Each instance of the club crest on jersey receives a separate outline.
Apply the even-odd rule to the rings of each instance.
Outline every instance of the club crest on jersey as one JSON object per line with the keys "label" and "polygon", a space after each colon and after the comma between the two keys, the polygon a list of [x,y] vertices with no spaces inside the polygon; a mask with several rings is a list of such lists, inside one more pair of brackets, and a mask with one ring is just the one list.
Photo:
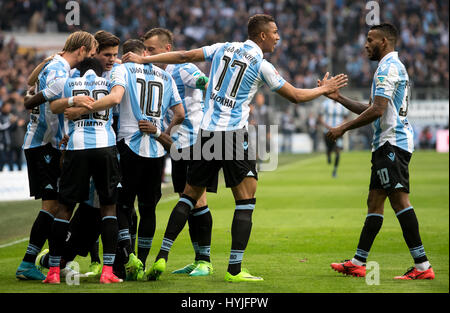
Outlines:
{"label": "club crest on jersey", "polygon": [[395,159],[395,153],[391,152],[388,154],[388,157],[393,163]]}

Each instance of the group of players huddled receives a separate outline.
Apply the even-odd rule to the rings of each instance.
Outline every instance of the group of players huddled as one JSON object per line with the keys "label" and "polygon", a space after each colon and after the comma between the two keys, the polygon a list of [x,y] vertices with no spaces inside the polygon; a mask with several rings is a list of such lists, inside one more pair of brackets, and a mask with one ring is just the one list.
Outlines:
{"label": "group of players huddled", "polygon": [[[210,258],[212,218],[207,202],[206,192],[217,192],[219,170],[223,169],[226,187],[231,188],[235,201],[235,207],[231,230],[231,246],[229,262],[225,280],[231,282],[264,281],[241,267],[244,252],[250,237],[258,175],[247,130],[250,103],[258,88],[265,84],[272,90],[294,103],[305,102],[324,95],[338,101],[351,110],[356,105],[340,95],[338,90],[347,85],[347,76],[342,74],[329,78],[328,72],[314,89],[299,89],[286,82],[269,62],[264,59],[264,53],[272,53],[280,38],[274,18],[264,14],[255,14],[248,21],[248,41],[219,43],[188,51],[173,51],[173,35],[168,29],[152,28],[140,39],[130,39],[123,43],[121,60],[117,58],[120,42],[118,37],[105,31],[99,31],[93,35],[83,31],[74,32],[68,38],[61,52],[43,61],[29,77],[30,90],[25,100],[25,107],[32,112],[23,146],[27,162],[31,196],[42,200],[42,206],[31,230],[28,248],[16,274],[19,279],[41,280],[45,283],[60,283],[60,277],[73,270],[65,266],[78,255],[85,256],[90,252],[92,261],[90,274],[100,275],[100,283],[116,283],[125,280],[157,280],[165,270],[169,252],[175,240],[187,222],[195,256],[195,261],[174,272],[196,276],[206,276],[214,273]],[[146,267],[146,262],[152,243],[156,226],[155,209],[161,197],[161,180],[165,155],[171,151],[173,187],[180,197],[170,216],[159,252],[153,264]],[[211,73],[207,77],[193,62],[211,61]],[[363,261],[358,256],[367,256],[369,250],[357,248],[358,276],[362,276]],[[98,242],[100,236],[103,246],[103,267],[98,256]],[[346,274],[352,274],[347,261],[338,270]],[[213,145],[214,159],[202,154]],[[387,38],[385,28],[376,29],[379,36]],[[332,139],[343,135],[346,129],[337,134],[331,129]],[[416,255],[423,261],[424,254],[414,246]],[[367,216],[378,219],[382,213],[378,211]],[[46,276],[40,271],[40,267],[50,268]],[[134,206],[137,197],[139,224]],[[41,251],[47,239],[50,249]],[[401,209],[411,213],[413,207],[409,207]],[[387,189],[374,183],[374,188]],[[399,159],[402,154],[396,150]]]}

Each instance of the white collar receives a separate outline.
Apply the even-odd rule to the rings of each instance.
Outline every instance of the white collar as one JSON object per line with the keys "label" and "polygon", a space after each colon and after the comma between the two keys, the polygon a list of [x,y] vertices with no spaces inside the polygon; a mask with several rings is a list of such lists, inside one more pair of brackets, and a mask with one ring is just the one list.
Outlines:
{"label": "white collar", "polygon": [[83,77],[87,77],[89,75],[93,75],[97,76],[97,75],[94,70],[90,69],[88,70],[84,73]]}
{"label": "white collar", "polygon": [[69,72],[71,69],[70,65],[67,60],[58,54],[56,54],[53,59],[54,60],[56,60],[62,63],[63,63],[64,66],[67,71]]}
{"label": "white collar", "polygon": [[245,41],[244,44],[250,45],[255,48],[260,56],[263,57],[264,54],[263,53],[260,47],[253,41],[249,39]]}
{"label": "white collar", "polygon": [[380,60],[379,64],[383,63],[386,60],[391,57],[395,57],[398,58],[398,53],[397,51],[393,51],[387,54]]}

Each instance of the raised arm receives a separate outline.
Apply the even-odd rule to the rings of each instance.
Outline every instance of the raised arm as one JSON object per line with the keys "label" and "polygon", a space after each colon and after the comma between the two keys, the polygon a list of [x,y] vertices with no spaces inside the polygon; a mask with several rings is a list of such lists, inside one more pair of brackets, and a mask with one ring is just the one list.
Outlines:
{"label": "raised arm", "polygon": [[310,89],[303,89],[294,87],[290,83],[286,82],[281,88],[277,90],[277,93],[290,101],[294,103],[306,102],[314,99],[326,94],[336,92],[339,88],[346,87],[348,79],[346,75],[342,74],[335,76],[330,79],[327,79],[328,73],[324,77],[322,86]]}
{"label": "raised arm", "polygon": [[202,48],[195,49],[186,51],[175,51],[149,56],[140,56],[132,52],[126,53],[122,58],[122,63],[128,62],[132,62],[141,64],[148,63],[178,64],[185,63],[197,62],[201,62],[205,60],[203,50]]}

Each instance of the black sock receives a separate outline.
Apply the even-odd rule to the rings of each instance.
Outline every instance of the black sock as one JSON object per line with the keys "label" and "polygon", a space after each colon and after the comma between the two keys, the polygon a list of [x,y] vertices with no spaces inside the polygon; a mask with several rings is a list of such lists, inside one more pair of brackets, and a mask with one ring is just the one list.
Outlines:
{"label": "black sock", "polygon": [[398,219],[403,232],[403,236],[413,258],[415,264],[422,263],[428,260],[423,246],[421,240],[418,221],[414,211],[413,207],[409,207],[396,213]]}
{"label": "black sock", "polygon": [[[203,206],[192,211],[189,218],[194,221],[194,226],[196,229],[196,235],[198,247],[198,251],[196,254],[196,261],[200,260],[210,262],[211,232],[212,234],[212,216],[208,206]],[[191,227],[191,225],[188,226]]]}
{"label": "black sock", "polygon": [[236,207],[232,223],[232,227],[231,231],[232,237],[232,242],[230,255],[228,268],[227,270],[231,275],[235,275],[241,272],[241,266],[244,252],[248,243],[250,237],[252,225],[252,214],[255,206],[256,200],[254,197],[253,199],[241,200],[236,200]]}
{"label": "black sock", "polygon": [[53,222],[51,233],[49,239],[49,267],[56,267],[60,266],[61,258],[64,252],[64,247],[68,232],[69,226],[69,221],[61,219],[55,218]]}
{"label": "black sock", "polygon": [[198,244],[197,227],[197,219],[192,215],[195,210],[192,210],[188,217],[188,219],[189,233],[192,245],[194,249],[195,255],[195,261],[199,261],[199,248]]}
{"label": "black sock", "polygon": [[100,263],[101,263],[99,255],[99,240],[97,240],[93,245],[90,251],[91,263],[95,262]]}
{"label": "black sock", "polygon": [[196,201],[188,196],[183,194],[172,211],[167,225],[162,244],[161,248],[156,259],[164,258],[167,262],[169,252],[175,239],[182,230],[186,223],[191,210],[195,207]]}
{"label": "black sock", "polygon": [[51,231],[52,225],[54,219],[53,215],[48,212],[41,209],[31,229],[29,243],[23,261],[33,263],[35,262],[37,256],[41,250],[49,236]]}
{"label": "black sock", "polygon": [[116,216],[103,216],[101,224],[101,236],[103,247],[103,264],[107,266],[111,266],[114,264],[115,258],[118,239],[118,224]]}
{"label": "black sock", "polygon": [[156,226],[156,222],[155,207],[143,206],[139,206],[140,219],[138,229],[138,234],[137,239],[138,245],[137,256],[145,266],[147,257],[151,248]]}
{"label": "black sock", "polygon": [[383,220],[383,215],[379,214],[368,214],[365,221],[360,237],[356,253],[354,258],[364,263],[367,261],[367,258],[372,245],[378,233],[382,226]]}
{"label": "black sock", "polygon": [[135,253],[136,243],[137,234],[138,220],[136,212],[134,208],[133,207],[133,211],[131,219],[131,223],[129,228],[131,243],[131,252],[134,253]]}

